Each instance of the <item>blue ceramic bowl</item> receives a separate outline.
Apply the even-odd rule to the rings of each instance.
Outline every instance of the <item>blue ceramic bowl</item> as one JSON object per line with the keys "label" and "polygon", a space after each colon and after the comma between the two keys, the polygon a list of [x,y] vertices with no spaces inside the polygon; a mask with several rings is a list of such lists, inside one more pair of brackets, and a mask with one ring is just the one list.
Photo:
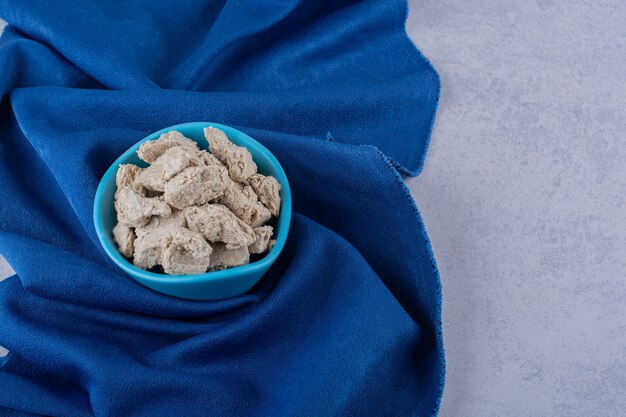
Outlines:
{"label": "blue ceramic bowl", "polygon": [[[168,127],[148,136],[129,149],[114,162],[104,175],[97,189],[94,204],[94,224],[99,239],[107,255],[130,276],[142,284],[156,291],[181,298],[196,300],[210,300],[221,299],[243,294],[254,286],[279,256],[285,244],[289,230],[292,212],[292,205],[290,189],[284,170],[269,150],[247,135],[233,128],[215,123],[201,122],[192,122]],[[114,206],[115,182],[116,172],[120,164],[129,163],[144,167],[148,165],[138,158],[136,151],[143,142],[156,139],[164,132],[175,130],[196,141],[202,149],[208,149],[208,144],[204,137],[203,129],[208,126],[213,126],[224,131],[230,140],[236,144],[247,148],[251,153],[260,173],[275,177],[281,185],[281,210],[274,229],[275,244],[271,251],[258,261],[245,265],[221,271],[190,275],[174,276],[145,271],[135,266],[120,254],[111,231],[117,222]]]}

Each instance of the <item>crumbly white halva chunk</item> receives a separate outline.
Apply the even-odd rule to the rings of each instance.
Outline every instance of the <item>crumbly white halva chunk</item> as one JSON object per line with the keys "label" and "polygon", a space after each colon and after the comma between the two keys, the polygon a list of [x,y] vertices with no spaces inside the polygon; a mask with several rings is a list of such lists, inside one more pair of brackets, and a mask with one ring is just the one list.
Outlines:
{"label": "crumbly white halva chunk", "polygon": [[251,154],[245,147],[237,146],[229,140],[224,132],[211,126],[204,129],[204,133],[210,147],[211,153],[216,156],[219,160],[227,166],[230,177],[234,180],[240,182],[244,181],[257,172],[257,166],[253,159]]}
{"label": "crumbly white halva chunk", "polygon": [[158,139],[144,142],[139,148],[137,152],[139,158],[148,163],[153,163],[169,149],[178,146],[187,148],[193,151],[197,151],[198,147],[196,142],[186,137],[179,132],[172,130],[161,135]]}
{"label": "crumbly white halva chunk", "polygon": [[136,236],[134,244],[133,260],[133,264],[138,267],[144,269],[148,269],[156,266],[162,264],[163,248],[163,241],[171,229],[160,230],[162,229],[157,229],[137,228],[135,230]]}
{"label": "crumbly white halva chunk", "polygon": [[114,239],[119,249],[121,254],[127,258],[131,258],[133,255],[134,249],[135,233],[132,227],[130,227],[123,223],[117,223],[112,231]]}
{"label": "crumbly white halva chunk", "polygon": [[281,200],[280,193],[281,187],[277,180],[273,177],[263,175],[258,173],[250,176],[247,181],[258,197],[259,201],[266,207],[267,207],[273,216],[277,216],[280,209]]}
{"label": "crumbly white halva chunk", "polygon": [[200,150],[197,154],[198,158],[202,161],[203,165],[210,166],[220,166],[225,168],[224,164],[220,161],[212,154],[208,152],[205,150]]}
{"label": "crumbly white halva chunk", "polygon": [[191,161],[190,156],[186,150],[180,146],[176,146],[168,149],[149,166],[137,174],[134,181],[134,185],[142,186],[148,189],[161,192],[165,191],[166,184],[171,178],[191,165]]}
{"label": "crumbly white halva chunk", "polygon": [[166,183],[164,196],[167,203],[173,207],[180,209],[193,205],[201,205],[219,198],[223,195],[225,187],[221,173],[222,167],[214,166],[203,166],[199,167],[189,167],[185,169]]}
{"label": "crumbly white halva chunk", "polygon": [[249,252],[253,254],[259,254],[264,252],[268,250],[269,246],[271,236],[272,238],[273,230],[272,226],[262,226],[253,229],[255,234],[255,241],[251,244],[248,247]]}
{"label": "crumbly white halva chunk", "polygon": [[211,258],[212,248],[205,240],[200,233],[194,232],[182,227],[171,228],[171,232],[164,238],[163,243],[162,265],[165,273],[173,275],[197,274],[206,272],[209,267]]}
{"label": "crumbly white halva chunk", "polygon": [[134,185],[134,181],[136,177],[143,169],[135,165],[131,164],[120,164],[116,173],[116,186],[118,190],[129,187],[134,189],[143,195],[145,193],[143,187]]}
{"label": "crumbly white halva chunk", "polygon": [[144,225],[149,221],[152,216],[161,216],[166,217],[171,214],[171,208],[163,201],[159,198],[149,198],[142,195],[133,189],[128,187],[117,191],[115,195],[115,207],[117,214],[118,221],[132,227],[139,227]]}
{"label": "crumbly white halva chunk", "polygon": [[218,201],[229,208],[236,216],[252,227],[258,227],[263,225],[271,219],[271,214],[269,210],[259,202],[257,196],[249,186],[245,187],[233,181],[228,184],[224,190],[223,195]]}
{"label": "crumbly white halva chunk", "polygon": [[243,247],[235,249],[228,249],[225,244],[219,243],[215,243],[213,246],[213,251],[210,264],[209,269],[214,271],[247,264],[249,263],[250,254],[247,247]]}
{"label": "crumbly white halva chunk", "polygon": [[160,216],[153,216],[147,224],[143,227],[147,229],[164,229],[174,227],[187,227],[187,224],[184,212],[175,208],[171,208],[171,213],[168,217]]}
{"label": "crumbly white halva chunk", "polygon": [[252,228],[233,214],[227,207],[219,204],[207,204],[200,206],[193,206],[185,209],[185,214],[189,230],[201,233],[208,242],[221,242],[226,244],[227,249],[234,249],[250,245],[256,241],[256,236]]}

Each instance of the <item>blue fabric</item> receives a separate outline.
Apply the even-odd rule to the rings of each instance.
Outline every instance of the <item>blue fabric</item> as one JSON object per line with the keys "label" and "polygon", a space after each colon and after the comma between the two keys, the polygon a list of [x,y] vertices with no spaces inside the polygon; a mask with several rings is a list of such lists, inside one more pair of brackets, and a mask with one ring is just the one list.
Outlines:
{"label": "blue fabric", "polygon": [[[0,344],[11,352],[0,363],[0,415],[112,416],[432,416],[438,411],[444,375],[439,278],[420,216],[398,173],[416,174],[421,170],[435,114],[440,85],[435,70],[405,36],[406,1],[163,1],[2,0],[0,16],[10,23],[0,40],[0,250],[18,274],[0,283]],[[264,143],[283,164],[292,186],[295,213],[286,249],[268,273],[250,293],[223,301],[197,302],[169,297],[144,288],[124,275],[101,251],[92,223],[92,204],[98,180],[118,155],[150,132],[187,121],[211,121],[232,125]]]}

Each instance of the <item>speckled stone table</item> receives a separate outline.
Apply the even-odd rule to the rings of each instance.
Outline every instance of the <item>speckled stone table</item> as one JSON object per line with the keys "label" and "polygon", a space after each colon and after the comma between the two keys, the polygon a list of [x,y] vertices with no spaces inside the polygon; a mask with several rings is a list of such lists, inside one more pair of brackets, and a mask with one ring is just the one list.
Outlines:
{"label": "speckled stone table", "polygon": [[626,416],[626,4],[623,0],[565,1],[432,0],[411,2],[408,31],[420,49],[430,58],[442,78],[442,96],[430,150],[423,174],[407,182],[422,213],[442,275],[444,335],[447,361],[447,379],[440,416],[449,417],[534,416],[551,417]]}
{"label": "speckled stone table", "polygon": [[[444,299],[443,313],[447,366],[447,381],[440,415],[444,417],[559,416],[623,416],[626,409],[626,75],[626,7],[621,0],[503,2],[494,0],[410,1],[409,34],[437,68],[443,81],[440,108],[425,169],[418,178],[406,181],[423,215],[442,275]],[[0,277],[8,273],[0,265]]]}

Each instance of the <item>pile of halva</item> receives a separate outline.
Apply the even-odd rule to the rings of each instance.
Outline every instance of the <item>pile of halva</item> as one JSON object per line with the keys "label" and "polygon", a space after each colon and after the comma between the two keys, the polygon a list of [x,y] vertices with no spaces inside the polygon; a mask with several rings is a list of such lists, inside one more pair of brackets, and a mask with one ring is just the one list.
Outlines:
{"label": "pile of halva", "polygon": [[223,131],[213,127],[203,130],[211,152],[199,148],[196,142],[175,131],[166,132],[157,139],[143,143],[137,151],[139,158],[151,165],[145,168],[130,164],[120,164],[116,176],[115,208],[118,222],[112,232],[121,254],[132,261],[137,267],[173,275],[195,274],[220,270],[249,263],[251,254],[262,254],[273,248],[273,228],[270,224],[280,213],[280,183],[273,177],[260,174],[250,152],[230,141]]}

